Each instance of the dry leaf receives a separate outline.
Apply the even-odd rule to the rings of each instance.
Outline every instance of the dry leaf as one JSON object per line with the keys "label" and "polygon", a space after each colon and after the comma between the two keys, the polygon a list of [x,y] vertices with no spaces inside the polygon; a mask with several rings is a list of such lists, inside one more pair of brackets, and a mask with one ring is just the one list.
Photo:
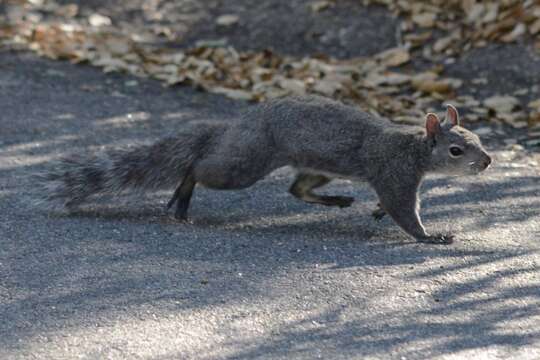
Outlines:
{"label": "dry leaf", "polygon": [[438,78],[438,74],[434,72],[430,71],[425,72],[414,75],[411,79],[412,85],[415,87],[419,86],[419,84],[426,81],[430,81],[434,80]]}
{"label": "dry leaf", "polygon": [[480,20],[482,16],[482,15],[486,14],[485,4],[478,3],[473,5],[472,5],[468,11],[467,12],[467,16],[466,21],[469,23],[474,23]]}
{"label": "dry leaf", "polygon": [[321,81],[316,82],[313,88],[313,91],[330,97],[334,95],[337,91],[341,90],[342,86],[342,85],[333,81],[323,80],[319,80]]}
{"label": "dry leaf", "polygon": [[279,85],[282,89],[287,90],[294,94],[302,95],[306,93],[306,86],[304,82],[300,80],[293,79],[281,78],[278,82]]}
{"label": "dry leaf", "polygon": [[540,111],[534,111],[529,114],[528,122],[528,126],[531,128],[539,125],[540,123]]}
{"label": "dry leaf", "polygon": [[537,111],[538,112],[540,112],[540,99],[538,99],[533,101],[532,101],[528,103],[528,107],[533,109]]}
{"label": "dry leaf", "polygon": [[448,37],[444,37],[437,40],[433,46],[433,50],[437,52],[441,52],[445,50],[449,47],[451,43],[455,41],[453,36],[446,36]]}
{"label": "dry leaf", "polygon": [[413,15],[412,17],[412,21],[421,27],[428,28],[434,27],[437,16],[435,13],[431,13],[425,12],[427,13],[422,13]]}
{"label": "dry leaf", "polygon": [[511,113],[515,108],[519,106],[519,100],[512,96],[505,95],[501,96],[497,95],[491,97],[484,100],[484,106],[494,111],[498,114],[504,114]]}
{"label": "dry leaf", "polygon": [[317,13],[329,8],[331,5],[332,4],[328,1],[322,0],[323,1],[318,1],[312,2],[309,6],[312,12],[313,12]]}
{"label": "dry leaf", "polygon": [[525,34],[527,29],[524,23],[518,23],[511,32],[502,37],[501,36],[501,41],[508,42],[512,42],[516,40],[524,34]]}
{"label": "dry leaf", "polygon": [[496,117],[502,120],[507,124],[515,128],[524,128],[528,126],[527,122],[528,116],[523,112],[515,112],[511,113],[510,112],[506,113],[498,113]]}
{"label": "dry leaf", "polygon": [[112,22],[110,18],[97,13],[93,13],[95,14],[90,15],[88,19],[89,24],[95,27],[107,26],[111,26]]}
{"label": "dry leaf", "polygon": [[123,37],[115,36],[105,38],[102,44],[106,49],[106,50],[112,54],[118,55],[122,55],[127,54],[133,51],[133,44],[127,39]]}
{"label": "dry leaf", "polygon": [[539,18],[533,22],[533,23],[529,25],[529,32],[531,35],[535,35],[539,33],[540,31],[540,18]]}
{"label": "dry leaf", "polygon": [[482,19],[483,24],[484,23],[488,23],[492,22],[496,20],[499,13],[499,4],[497,3],[488,3],[490,4],[486,4],[487,11],[486,12]]}
{"label": "dry leaf", "polygon": [[414,116],[408,115],[402,115],[400,116],[396,116],[392,118],[392,121],[399,123],[401,123],[411,125],[416,125],[423,126],[425,121],[423,117]]}
{"label": "dry leaf", "polygon": [[404,74],[392,72],[387,72],[383,74],[375,73],[370,73],[365,80],[365,85],[369,87],[376,87],[382,85],[402,85],[409,82],[412,78],[409,76]]}
{"label": "dry leaf", "polygon": [[221,26],[231,26],[239,22],[239,16],[232,14],[226,14],[219,16],[216,20],[216,24],[220,25]]}
{"label": "dry leaf", "polygon": [[432,33],[431,31],[427,31],[419,34],[407,34],[404,36],[404,40],[410,44],[411,46],[415,47],[423,45],[424,43],[432,37]]}
{"label": "dry leaf", "polygon": [[70,18],[77,16],[79,10],[78,5],[74,4],[68,4],[63,6],[59,6],[54,12],[56,15],[65,17]]}
{"label": "dry leaf", "polygon": [[230,98],[238,100],[252,100],[254,99],[254,95],[249,92],[243,90],[231,89],[223,87],[213,87],[208,89],[211,92],[219,94],[222,94]]}
{"label": "dry leaf", "polygon": [[418,90],[427,93],[447,93],[451,91],[452,89],[451,83],[445,80],[429,80],[419,83],[414,87]]}
{"label": "dry leaf", "polygon": [[384,66],[388,67],[392,67],[401,65],[406,63],[410,61],[410,54],[408,50],[402,47],[396,47],[398,48],[393,48],[382,52],[376,55],[376,59],[378,59]]}

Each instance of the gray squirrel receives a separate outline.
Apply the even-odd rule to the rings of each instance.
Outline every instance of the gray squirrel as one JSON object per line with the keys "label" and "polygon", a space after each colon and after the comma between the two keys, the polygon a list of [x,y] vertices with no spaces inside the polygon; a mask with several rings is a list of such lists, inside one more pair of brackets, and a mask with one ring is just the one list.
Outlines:
{"label": "gray squirrel", "polygon": [[447,105],[446,119],[442,124],[435,113],[426,114],[425,127],[400,126],[340,102],[316,96],[275,99],[252,107],[233,123],[194,122],[185,124],[175,136],[165,138],[152,145],[146,145],[129,149],[109,151],[102,155],[65,157],[39,176],[45,186],[44,195],[47,201],[59,201],[70,210],[91,195],[101,193],[118,193],[130,188],[176,188],[168,206],[176,205],[175,218],[186,221],[191,197],[196,183],[211,189],[238,189],[247,188],[277,168],[289,165],[300,171],[289,190],[292,195],[306,202],[330,206],[347,207],[354,201],[352,197],[319,195],[312,191],[337,178],[368,181],[378,195],[380,208],[373,213],[379,219],[386,213],[407,233],[420,242],[449,244],[454,236],[446,234],[431,235],[426,232],[419,215],[419,187],[426,173],[440,173],[452,175],[473,175],[485,170],[492,161],[476,135],[460,126],[458,111],[451,105]]}

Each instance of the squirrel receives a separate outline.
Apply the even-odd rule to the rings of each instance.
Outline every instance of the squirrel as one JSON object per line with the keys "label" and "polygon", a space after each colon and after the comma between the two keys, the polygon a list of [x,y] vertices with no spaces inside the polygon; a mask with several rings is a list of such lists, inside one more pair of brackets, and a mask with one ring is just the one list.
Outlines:
{"label": "squirrel", "polygon": [[379,197],[379,209],[372,214],[378,219],[387,214],[408,234],[420,242],[448,244],[454,240],[451,234],[427,234],[419,215],[419,188],[426,173],[439,173],[451,175],[468,175],[477,174],[488,168],[492,160],[477,135],[460,126],[459,113],[453,105],[447,105],[445,121],[441,122],[436,114],[428,113],[425,118],[425,127],[399,125],[337,101],[317,96],[305,96],[276,99],[253,106],[241,115],[239,121],[228,123],[193,122],[185,124],[175,136],[165,138],[153,144],[128,149],[107,151],[102,155],[64,157],[39,176],[45,187],[43,195],[47,201],[60,201],[64,207],[71,209],[84,201],[91,195],[101,193],[118,193],[130,188],[165,188],[176,189],[167,205],[169,209],[176,203],[175,217],[179,220],[187,221],[188,208],[196,183],[211,189],[223,190],[247,188],[276,169],[288,165],[298,170],[298,174],[289,190],[291,194],[305,202],[330,206],[349,207],[355,199],[351,197],[319,195],[313,191],[336,178],[367,181]]}

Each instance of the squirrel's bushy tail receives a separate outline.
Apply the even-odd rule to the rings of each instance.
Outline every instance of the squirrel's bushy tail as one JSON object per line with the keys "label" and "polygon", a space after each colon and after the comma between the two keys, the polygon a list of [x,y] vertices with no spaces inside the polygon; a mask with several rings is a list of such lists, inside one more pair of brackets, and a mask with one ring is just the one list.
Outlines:
{"label": "squirrel's bushy tail", "polygon": [[205,153],[218,129],[207,124],[206,126],[191,127],[188,131],[174,137],[166,138],[152,145],[146,145],[125,149],[108,151],[98,155],[84,156],[76,155],[63,158],[57,161],[44,172],[37,175],[38,181],[43,185],[40,196],[40,202],[52,205],[62,205],[69,208],[78,205],[91,195],[98,194],[114,194],[130,189],[145,189],[173,187],[179,183],[193,163]]}

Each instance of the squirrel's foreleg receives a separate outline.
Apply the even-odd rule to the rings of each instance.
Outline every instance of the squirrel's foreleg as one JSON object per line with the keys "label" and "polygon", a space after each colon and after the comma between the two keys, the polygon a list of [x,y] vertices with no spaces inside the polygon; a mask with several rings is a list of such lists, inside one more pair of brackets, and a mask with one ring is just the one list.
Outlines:
{"label": "squirrel's foreleg", "polygon": [[418,194],[419,182],[408,184],[404,182],[382,182],[374,185],[376,191],[379,196],[380,204],[381,209],[390,215],[395,222],[407,233],[412,236],[419,242],[441,244],[450,244],[453,240],[453,236],[440,234],[434,235],[429,235],[426,231],[421,221],[419,214],[419,201]]}

